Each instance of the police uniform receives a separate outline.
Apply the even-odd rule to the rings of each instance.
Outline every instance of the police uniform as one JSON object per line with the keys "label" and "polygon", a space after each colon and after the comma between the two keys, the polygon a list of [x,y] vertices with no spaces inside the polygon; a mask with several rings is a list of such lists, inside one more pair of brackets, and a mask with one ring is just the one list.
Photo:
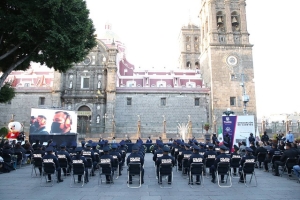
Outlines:
{"label": "police uniform", "polygon": [[[89,182],[88,177],[88,170],[87,166],[88,164],[85,157],[83,156],[82,155],[82,148],[80,147],[75,148],[74,150],[76,153],[76,155],[72,157],[72,163],[83,163],[85,167],[85,183]],[[78,183],[82,182],[81,181],[81,179],[82,175],[78,175]]]}
{"label": "police uniform", "polygon": [[182,171],[182,163],[183,155],[183,151],[185,151],[184,143],[182,142],[180,142],[180,146],[178,152],[177,160],[178,162],[178,170],[181,171]]}
{"label": "police uniform", "polygon": [[[104,153],[100,158],[100,165],[103,164],[111,163],[109,164],[112,166],[113,162],[113,157],[110,155],[109,154],[110,148],[108,146],[104,146],[106,147],[103,147],[103,151]],[[112,183],[112,180],[111,180],[109,175],[106,175],[106,183],[108,184]],[[114,174],[114,172],[113,168],[111,167],[112,171],[112,178]]]}
{"label": "police uniform", "polygon": [[205,152],[206,152],[205,145],[204,143],[200,143],[200,147],[199,152],[200,155],[204,156]]}
{"label": "police uniform", "polygon": [[[183,159],[187,159],[186,162],[187,160],[186,164],[188,164],[188,160],[192,153],[192,151],[190,149],[190,145],[186,143],[185,146],[185,148],[182,152],[182,157]],[[189,169],[187,168],[185,168],[183,172],[185,174],[187,174]]]}
{"label": "police uniform", "polygon": [[[214,163],[215,164],[210,167],[210,168],[212,175],[212,182],[215,183],[215,172],[217,168],[219,162],[225,162],[230,163],[230,158],[229,156],[225,154],[225,152],[228,148],[226,146],[222,145],[221,147],[220,145],[220,150],[222,151],[220,155],[218,156],[217,157]],[[221,175],[221,181],[224,182],[224,175]]]}
{"label": "police uniform", "polygon": [[[142,171],[141,176],[142,174],[141,181],[142,185],[144,182],[144,166],[143,168],[144,163],[144,159],[142,155],[138,153],[139,148],[138,145],[133,145],[132,150],[133,152],[127,157],[126,162],[127,166],[130,163],[140,163],[141,165],[141,169]],[[129,175],[129,184],[132,184],[132,177],[133,176]]]}
{"label": "police uniform", "polygon": [[[37,144],[39,145],[36,146],[36,150],[32,153],[33,158],[43,158],[44,154],[45,156],[45,151],[42,150],[42,145]],[[39,167],[39,171],[41,176],[42,176],[42,167]]]}
{"label": "police uniform", "polygon": [[[61,169],[59,164],[58,159],[55,155],[52,154],[53,150],[53,147],[51,146],[47,147],[46,150],[47,154],[43,156],[43,163],[54,163],[56,168],[57,174],[58,182],[63,182],[63,180],[61,178]],[[51,182],[51,174],[48,174],[48,181]]]}
{"label": "police uniform", "polygon": [[[235,158],[241,159],[241,155],[239,153],[239,147],[236,145],[234,145],[234,152],[232,152],[230,157],[232,158],[230,159]],[[236,174],[236,169],[238,168],[234,167],[233,170],[235,176]]]}
{"label": "police uniform", "polygon": [[[200,148],[198,146],[194,145],[193,148],[193,152],[189,158],[189,165],[191,165],[193,163],[203,163],[203,165],[205,160],[203,156],[199,154],[199,152]],[[196,184],[200,184],[200,175],[196,175]],[[191,178],[190,183],[193,184],[192,181],[193,183],[193,176],[191,176]]]}
{"label": "police uniform", "polygon": [[[290,143],[286,143],[286,146],[290,147],[284,151],[282,157],[281,155],[280,161],[275,161],[274,166],[275,170],[275,174],[273,175],[278,176],[279,176],[279,169],[278,171],[279,166],[284,166],[285,163],[288,158],[294,158],[298,156],[297,150],[296,152],[292,147],[291,149],[291,145]],[[290,175],[291,173],[291,169],[293,168],[288,168],[287,170],[289,175],[292,176]]]}
{"label": "police uniform", "polygon": [[94,171],[97,165],[97,162],[96,162],[93,150],[91,148],[91,143],[87,143],[86,146],[86,148],[82,151],[82,155],[86,158],[91,158],[92,160],[93,170],[92,168],[91,175],[94,176],[95,176]]}
{"label": "police uniform", "polygon": [[72,157],[77,155],[76,150],[75,152],[77,145],[77,143],[76,142],[72,142],[71,147],[71,149],[69,149],[69,154],[72,160]]}
{"label": "police uniform", "polygon": [[253,133],[250,133],[250,137],[248,138],[249,142],[249,143],[253,143],[254,145],[255,139],[253,135]]}
{"label": "police uniform", "polygon": [[69,175],[70,175],[71,167],[72,167],[71,162],[72,162],[71,158],[69,154],[66,150],[66,148],[65,150],[66,146],[64,143],[60,145],[61,149],[61,150],[57,152],[57,157],[60,158],[66,158],[69,166],[69,168],[67,172],[65,168],[62,169],[64,173],[64,176]]}
{"label": "police uniform", "polygon": [[[168,155],[168,154],[170,150],[170,148],[166,146],[164,147],[163,148],[163,156],[159,157],[156,162],[157,168],[157,177],[159,173],[159,168],[160,164],[164,163],[168,163],[172,164],[173,167],[175,164],[175,160],[172,156]],[[172,180],[172,175],[168,175],[168,184],[171,184]],[[159,183],[161,184],[162,182],[162,178],[161,176],[158,182]],[[163,171],[162,172],[163,174]]]}
{"label": "police uniform", "polygon": [[[246,148],[246,153],[244,157],[243,156],[240,162],[240,169],[239,167],[240,178],[239,182],[240,182],[244,183],[245,179],[244,181],[244,177],[243,177],[241,172],[243,168],[244,164],[244,163],[251,162],[251,163],[255,162],[255,158],[252,154],[253,150],[251,148],[247,147]],[[244,175],[245,177],[246,179],[246,174]]]}
{"label": "police uniform", "polygon": [[[270,170],[268,168],[268,163],[270,163],[273,156],[274,155],[280,156],[281,154],[280,150],[274,147],[274,146],[273,144],[272,148],[268,153],[266,158],[264,162],[265,170],[266,171]],[[276,146],[277,148],[277,145]]]}
{"label": "police uniform", "polygon": [[110,147],[112,147],[112,149],[110,153],[109,154],[114,158],[112,159],[117,159],[119,163],[119,176],[123,175],[121,174],[121,170],[122,166],[121,161],[122,159],[120,154],[117,150],[117,146],[118,145],[114,144]]}
{"label": "police uniform", "polygon": [[162,144],[164,143],[158,143],[157,146],[158,144],[158,148],[155,152],[153,156],[153,161],[155,162],[158,160],[156,159],[160,157],[163,156],[163,152],[162,149],[164,145]]}

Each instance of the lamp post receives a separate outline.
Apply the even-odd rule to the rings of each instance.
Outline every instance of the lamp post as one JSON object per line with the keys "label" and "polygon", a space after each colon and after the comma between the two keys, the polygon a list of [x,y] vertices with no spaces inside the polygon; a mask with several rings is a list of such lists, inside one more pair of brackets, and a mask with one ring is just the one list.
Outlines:
{"label": "lamp post", "polygon": [[232,112],[230,108],[227,108],[227,110],[223,112],[224,115],[229,116],[234,114],[233,110]]}

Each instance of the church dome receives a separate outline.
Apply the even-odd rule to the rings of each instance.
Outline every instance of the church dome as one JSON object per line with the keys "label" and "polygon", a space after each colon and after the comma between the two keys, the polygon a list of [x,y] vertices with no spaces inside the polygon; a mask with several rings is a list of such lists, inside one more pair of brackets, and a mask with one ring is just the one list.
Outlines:
{"label": "church dome", "polygon": [[114,40],[114,42],[119,41],[120,43],[120,38],[116,33],[112,31],[112,26],[111,24],[107,22],[105,25],[105,28],[104,33],[99,39],[103,40],[106,44],[111,44]]}

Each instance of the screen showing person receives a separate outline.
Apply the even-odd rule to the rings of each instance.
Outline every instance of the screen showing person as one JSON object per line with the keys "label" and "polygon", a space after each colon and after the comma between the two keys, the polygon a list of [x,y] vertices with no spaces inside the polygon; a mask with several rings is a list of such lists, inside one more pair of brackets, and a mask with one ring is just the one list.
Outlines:
{"label": "screen showing person", "polygon": [[51,134],[55,134],[59,133],[64,134],[69,134],[71,130],[72,120],[72,119],[69,113],[64,111],[56,111],[54,115],[53,120],[51,127]]}
{"label": "screen showing person", "polygon": [[35,128],[36,129],[32,132],[30,133],[33,134],[48,134],[50,133],[46,130],[46,126],[47,118],[43,115],[38,115],[36,119],[33,124]]}

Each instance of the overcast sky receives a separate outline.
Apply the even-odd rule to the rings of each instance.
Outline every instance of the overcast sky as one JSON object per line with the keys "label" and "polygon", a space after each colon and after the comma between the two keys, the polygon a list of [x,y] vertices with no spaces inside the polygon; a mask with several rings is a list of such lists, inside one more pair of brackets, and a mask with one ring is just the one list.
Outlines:
{"label": "overcast sky", "polygon": [[[248,31],[250,34],[250,42],[254,44],[253,53],[255,76],[257,111],[258,117],[267,116],[271,114],[300,112],[300,104],[298,90],[300,71],[298,57],[300,44],[298,27],[299,21],[298,10],[300,6],[300,0],[287,0],[283,1],[275,0],[246,0],[247,5],[246,9],[248,24]],[[154,67],[157,68],[174,68],[178,67],[178,63],[179,51],[178,47],[179,43],[178,38],[181,27],[187,24],[191,21],[198,26],[200,22],[197,17],[200,9],[200,4],[201,0],[86,0],[88,8],[90,11],[90,16],[94,23],[98,36],[103,35],[105,23],[108,22],[112,24],[112,29],[126,46],[128,60],[137,67],[146,68]]]}

